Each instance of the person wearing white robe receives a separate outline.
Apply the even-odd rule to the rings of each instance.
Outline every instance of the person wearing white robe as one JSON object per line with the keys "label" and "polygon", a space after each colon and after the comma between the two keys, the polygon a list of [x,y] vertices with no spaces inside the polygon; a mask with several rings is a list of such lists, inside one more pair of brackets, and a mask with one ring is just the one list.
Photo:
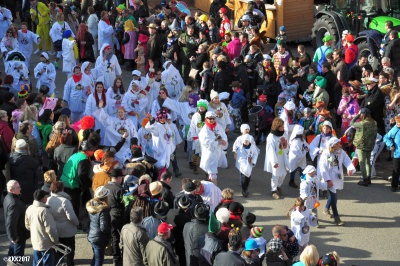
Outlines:
{"label": "person wearing white robe", "polygon": [[149,120],[150,119],[145,118],[142,122],[142,126],[138,131],[138,145],[142,147],[142,149],[143,153],[151,157],[154,157],[153,147],[152,136],[151,132],[145,128],[145,126]]}
{"label": "person wearing white robe", "polygon": [[16,38],[14,38],[14,34],[11,28],[10,30],[7,30],[6,35],[1,39],[0,44],[0,49],[3,56],[3,61],[5,61],[7,57],[7,54],[15,50],[16,51],[20,51],[19,46],[18,39]]}
{"label": "person wearing white robe", "polygon": [[266,171],[272,174],[271,183],[271,191],[273,199],[279,199],[282,192],[281,186],[287,173],[288,165],[288,161],[287,154],[288,150],[287,139],[285,138],[284,125],[283,120],[279,118],[275,118],[272,124],[271,131],[267,138],[266,149],[266,155],[264,167],[264,171]]}
{"label": "person wearing white robe", "polygon": [[312,161],[314,161],[314,166],[317,166],[317,171],[318,177],[320,177],[319,164],[320,156],[325,148],[327,143],[332,136],[332,126],[331,122],[327,121],[324,121],[322,129],[321,134],[317,135],[312,141],[309,146],[309,153]]}
{"label": "person wearing white robe", "polygon": [[300,206],[295,206],[292,210],[290,215],[291,223],[291,230],[293,231],[294,235],[298,241],[298,243],[303,249],[308,244],[310,237],[310,226],[317,227],[317,220],[315,216],[311,212],[311,210],[305,207],[304,202],[301,198],[297,198],[295,205],[300,203]]}
{"label": "person wearing white robe", "polygon": [[88,30],[92,35],[94,40],[93,49],[95,56],[97,56],[98,50],[98,24],[99,20],[96,14],[97,13],[94,13],[90,14],[87,20]]}
{"label": "person wearing white robe", "polygon": [[183,141],[177,127],[174,123],[172,123],[171,115],[169,113],[167,116],[167,122],[169,125],[171,129],[172,133],[172,139],[175,146],[175,151],[174,151],[172,156],[171,157],[171,162],[175,176],[176,177],[178,177],[182,175],[180,172],[176,155],[176,150],[182,142]]}
{"label": "person wearing white robe", "polygon": [[[57,20],[58,21],[54,22],[50,30],[49,34],[52,40],[53,44],[54,47],[57,52],[57,56],[56,63],[62,56],[62,47],[63,33],[67,30],[71,30],[71,29],[68,23],[64,21],[64,17],[63,13],[58,13],[56,16]],[[74,37],[75,39],[75,34],[71,31],[73,39]],[[59,46],[56,45],[58,42]]]}
{"label": "person wearing white robe", "polygon": [[240,179],[242,190],[242,195],[247,198],[249,194],[248,187],[250,182],[252,170],[255,166],[257,162],[259,151],[255,144],[251,143],[252,138],[254,142],[253,136],[247,134],[240,136],[241,145],[237,145],[234,151],[236,155],[236,167],[240,173]]}
{"label": "person wearing white robe", "polygon": [[71,122],[73,123],[79,121],[83,116],[85,109],[87,100],[89,95],[91,95],[91,90],[90,81],[88,77],[82,74],[80,66],[74,66],[74,73],[71,78],[68,79],[64,87],[64,91],[63,100],[68,103],[68,106],[71,111]]}
{"label": "person wearing white robe", "polygon": [[141,72],[137,70],[133,70],[132,73],[132,80],[130,84],[130,88],[133,82],[134,84],[134,82],[139,85],[140,90],[143,90],[147,88],[148,84],[148,79],[150,79],[146,76],[147,77],[142,77],[141,74]]}
{"label": "person wearing white robe", "polygon": [[320,179],[317,176],[316,167],[309,165],[303,170],[303,176],[301,177],[300,190],[300,197],[305,201],[305,205],[307,209],[312,210],[317,215],[317,206],[314,205],[319,201],[319,190],[322,189],[326,190],[326,183],[321,183]]}
{"label": "person wearing white robe", "polygon": [[157,73],[154,73],[154,77],[152,78],[150,78],[151,71],[146,76],[148,80],[149,92],[149,100],[148,105],[146,108],[146,112],[151,112],[152,105],[154,101],[155,100],[156,100],[159,94],[161,83],[161,70],[157,70]]}
{"label": "person wearing white robe", "polygon": [[107,88],[111,87],[116,77],[121,75],[122,71],[117,58],[112,52],[112,47],[108,43],[104,43],[101,47],[101,49],[95,65],[96,68],[100,69],[104,79],[104,86]]}
{"label": "person wearing white robe", "polygon": [[115,117],[117,117],[118,116],[117,112],[117,108],[122,105],[122,101],[125,93],[125,89],[123,85],[123,81],[121,77],[120,79],[119,77],[115,79],[113,86],[107,89],[106,95],[111,99],[115,100],[115,105],[110,107],[112,108],[111,115]]}
{"label": "person wearing white robe", "polygon": [[49,89],[49,95],[53,94],[55,89],[56,71],[54,65],[50,63],[49,59],[49,55],[45,52],[41,52],[40,58],[41,62],[37,64],[37,65],[34,69],[34,76],[37,80],[36,87],[39,90],[42,85],[46,85]]}
{"label": "person wearing white robe", "polygon": [[167,112],[162,109],[157,112],[156,119],[151,116],[151,114],[146,114],[146,117],[151,120],[145,125],[145,129],[149,130],[152,134],[154,157],[157,161],[155,165],[159,170],[159,176],[168,169],[170,162],[171,156],[175,150],[175,146],[172,139],[172,132],[170,127],[167,121]]}
{"label": "person wearing white robe", "polygon": [[12,75],[14,79],[13,83],[13,87],[14,91],[21,91],[21,86],[24,85],[28,85],[28,88],[30,83],[28,74],[29,74],[28,68],[26,66],[23,62],[19,61],[13,61],[8,70],[5,74]]}
{"label": "person wearing white robe", "polygon": [[164,69],[165,69],[162,73],[161,81],[165,86],[168,91],[169,96],[171,99],[178,100],[182,92],[182,90],[185,85],[183,80],[179,72],[173,65],[171,61],[166,61],[163,65]]}
{"label": "person wearing white robe", "polygon": [[209,205],[211,210],[214,210],[215,208],[222,199],[222,192],[219,187],[212,182],[208,181],[201,181],[193,180],[196,185],[196,194],[199,193],[199,194],[203,200],[203,204],[204,203]]}
{"label": "person wearing white robe", "polygon": [[76,64],[76,60],[74,52],[74,47],[76,44],[76,40],[71,40],[69,39],[72,34],[72,31],[68,30],[66,30],[63,35],[62,46],[63,67],[62,70],[63,73],[66,73],[68,78],[71,77],[74,68]]}
{"label": "person wearing white robe", "polygon": [[91,91],[94,91],[96,81],[103,81],[102,77],[101,77],[102,75],[100,67],[96,68],[93,68],[93,63],[89,62],[90,61],[86,61],[82,64],[81,68],[84,76],[87,76],[90,81],[91,85]]}
{"label": "person wearing white robe", "polygon": [[[105,21],[109,21],[109,16],[107,11],[102,11],[101,14],[101,18],[99,22],[98,23],[98,47],[102,49],[102,48],[105,44],[113,46],[113,40],[114,30],[112,26],[108,23]],[[113,51],[114,47],[111,47],[112,52]],[[100,51],[100,55],[101,57],[101,53]]]}
{"label": "person wearing white robe", "polygon": [[[33,43],[37,44],[37,46],[40,42],[40,36],[31,31],[29,31],[26,23],[22,23],[24,24],[21,24],[21,30],[18,30],[18,37],[17,37],[19,45],[19,49],[20,51],[25,57],[26,58],[25,63],[29,69],[30,62],[30,58],[32,54],[33,50]],[[1,21],[1,17],[0,15],[0,19]]]}
{"label": "person wearing white robe", "polygon": [[130,152],[130,138],[138,138],[136,127],[126,116],[126,112],[124,107],[120,106],[117,110],[118,114],[117,118],[109,115],[104,111],[102,107],[102,103],[99,104],[100,109],[96,110],[93,114],[97,121],[101,123],[106,129],[105,136],[105,142],[104,140],[106,146],[114,146],[121,138],[126,131],[129,134],[124,144],[121,148],[115,155],[115,159],[119,161],[123,165],[126,161],[131,159]]}
{"label": "person wearing white robe", "polygon": [[318,165],[320,169],[320,173],[322,176],[323,182],[326,182],[329,194],[324,213],[331,216],[330,212],[330,208],[332,208],[332,212],[335,224],[338,225],[342,225],[344,224],[341,220],[338,213],[337,206],[337,191],[343,189],[344,181],[343,166],[345,166],[347,170],[347,174],[350,176],[357,171],[356,170],[351,160],[344,150],[341,147],[339,139],[335,137],[331,137],[327,143],[326,147],[322,153]]}
{"label": "person wearing white robe", "polygon": [[219,93],[213,90],[211,90],[210,95],[210,100],[208,110],[211,111],[215,112],[217,115],[217,121],[220,126],[224,128],[227,133],[231,124],[231,120],[229,114],[229,112],[226,106],[223,102],[221,102],[219,97]]}
{"label": "person wearing white robe", "polygon": [[[106,113],[110,114],[110,106],[112,106],[116,102],[111,99],[107,98],[106,94],[105,93],[104,85],[101,81],[97,81],[95,85],[95,91],[91,94],[89,95],[86,103],[84,115],[87,115],[92,116],[95,111],[99,109],[99,108],[100,103],[104,103],[102,108]],[[100,129],[101,143],[103,145],[104,145],[106,128],[104,127],[102,123],[95,118],[95,126],[94,130],[96,130]]]}
{"label": "person wearing white robe", "polygon": [[11,24],[11,22],[13,19],[12,14],[10,10],[4,7],[1,7],[0,10],[0,38],[3,38],[5,35],[7,30]]}
{"label": "person wearing white robe", "polygon": [[205,116],[205,124],[202,128],[199,133],[199,140],[201,148],[201,153],[200,168],[204,170],[208,174],[209,180],[216,184],[217,184],[218,172],[218,167],[221,167],[224,162],[226,158],[224,150],[228,148],[228,143],[227,136],[224,129],[216,122],[216,113],[208,111]]}
{"label": "person wearing white robe", "polygon": [[128,112],[129,118],[134,123],[136,127],[139,127],[139,123],[141,126],[141,123],[145,116],[145,109],[147,105],[148,101],[147,92],[144,90],[140,90],[137,81],[136,81],[132,83],[132,87],[125,93],[123,98],[122,101],[122,106],[124,106],[126,111]]}
{"label": "person wearing white robe", "polygon": [[[247,124],[242,124],[240,128],[240,133],[241,131],[242,135],[238,136],[235,141],[232,148],[232,151],[235,152],[236,148],[241,146],[243,141],[242,142],[242,137],[249,135],[251,145],[256,147],[256,144],[253,136],[249,134],[250,132],[250,126]],[[257,147],[258,151],[260,150]],[[234,166],[238,167],[237,165]]]}
{"label": "person wearing white robe", "polygon": [[308,151],[308,143],[303,139],[305,138],[303,134],[305,129],[300,125],[294,125],[292,133],[290,137],[289,144],[290,150],[289,148],[289,153],[288,157],[289,165],[290,178],[289,185],[294,188],[299,188],[295,183],[295,178],[296,172],[299,172],[301,177],[301,173],[307,165],[306,160],[306,155]]}

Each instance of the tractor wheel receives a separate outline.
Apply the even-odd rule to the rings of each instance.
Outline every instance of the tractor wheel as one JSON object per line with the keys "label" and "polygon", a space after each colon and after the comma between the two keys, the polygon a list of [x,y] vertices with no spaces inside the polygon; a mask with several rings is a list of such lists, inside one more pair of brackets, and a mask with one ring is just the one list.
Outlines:
{"label": "tractor wheel", "polygon": [[371,66],[373,70],[376,70],[378,67],[380,59],[380,55],[378,51],[377,47],[372,48],[375,49],[375,54],[378,56],[373,56],[366,41],[363,41],[356,46],[358,46],[359,54],[360,55],[364,53],[368,54],[368,62]]}
{"label": "tractor wheel", "polygon": [[312,30],[312,42],[314,49],[316,49],[321,46],[323,45],[323,44],[322,40],[327,32],[334,38],[335,42],[339,40],[339,34],[336,25],[334,21],[330,16],[324,15],[315,21]]}

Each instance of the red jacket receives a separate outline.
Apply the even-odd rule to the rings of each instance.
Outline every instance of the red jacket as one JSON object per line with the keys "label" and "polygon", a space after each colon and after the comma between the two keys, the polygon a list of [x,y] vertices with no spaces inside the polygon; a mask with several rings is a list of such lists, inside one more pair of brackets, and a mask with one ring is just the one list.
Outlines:
{"label": "red jacket", "polygon": [[11,147],[12,141],[14,134],[8,123],[2,120],[0,120],[0,135],[2,140],[5,145],[5,150],[7,153],[8,155],[11,151]]}
{"label": "red jacket", "polygon": [[345,47],[344,61],[348,68],[349,68],[354,65],[357,61],[358,53],[358,49],[357,45],[353,44],[349,47]]}

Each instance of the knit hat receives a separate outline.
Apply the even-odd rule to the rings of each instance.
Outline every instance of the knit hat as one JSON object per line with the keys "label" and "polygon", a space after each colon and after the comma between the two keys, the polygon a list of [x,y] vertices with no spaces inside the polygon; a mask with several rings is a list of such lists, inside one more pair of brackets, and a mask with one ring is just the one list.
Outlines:
{"label": "knit hat", "polygon": [[283,247],[283,243],[281,239],[273,238],[268,242],[267,247],[267,251],[273,251],[271,252],[276,253],[280,251]]}
{"label": "knit hat", "polygon": [[47,195],[49,195],[49,193],[43,190],[39,189],[38,189],[34,192],[34,196],[33,194],[35,200],[40,201]]}
{"label": "knit hat", "polygon": [[208,225],[208,231],[212,233],[217,234],[220,232],[221,224],[216,218],[213,211],[211,211],[210,216],[209,222]]}
{"label": "knit hat", "polygon": [[248,212],[247,211],[246,215],[245,215],[243,220],[244,224],[249,225],[255,224],[254,223],[256,220],[256,215],[252,214],[254,213]]}
{"label": "knit hat", "polygon": [[262,236],[264,229],[263,227],[253,227],[252,229],[251,227],[250,235],[254,238],[258,238]]}
{"label": "knit hat", "polygon": [[121,11],[125,10],[125,5],[123,4],[121,4],[116,7],[116,8],[118,12],[123,12]]}
{"label": "knit hat", "polygon": [[149,189],[152,196],[153,196],[157,195],[161,193],[163,187],[161,182],[160,181],[157,181],[150,183]]}
{"label": "knit hat", "polygon": [[208,107],[208,103],[207,100],[204,100],[202,99],[198,101],[197,104],[197,109],[199,109],[199,107],[204,107],[207,111]]}
{"label": "knit hat", "polygon": [[276,45],[282,45],[286,43],[282,40],[278,40],[276,43]]}
{"label": "knit hat", "polygon": [[210,94],[210,98],[212,101],[215,97],[219,96],[218,92],[214,90],[211,90]]}
{"label": "knit hat", "polygon": [[23,139],[18,139],[16,142],[16,149],[20,149],[24,148],[27,144],[25,140]]}
{"label": "knit hat", "polygon": [[172,229],[173,229],[173,226],[172,225],[165,222],[162,222],[158,227],[157,231],[162,234],[166,233]]}
{"label": "knit hat", "polygon": [[240,132],[243,133],[244,133],[245,130],[250,130],[250,126],[247,124],[242,124],[240,127]]}
{"label": "knit hat", "polygon": [[108,189],[104,186],[102,186],[98,187],[95,191],[94,196],[95,198],[99,198],[99,199],[107,197],[110,193],[110,190]]}
{"label": "knit hat", "polygon": [[221,208],[216,212],[216,216],[217,220],[221,222],[222,223],[226,223],[228,222],[230,217],[230,213],[228,209],[226,208]]}
{"label": "knit hat", "polygon": [[69,117],[71,114],[71,110],[68,108],[62,108],[61,113],[61,115],[65,115]]}
{"label": "knit hat", "polygon": [[104,151],[101,149],[99,149],[94,152],[94,156],[96,161],[101,161],[104,155]]}
{"label": "knit hat", "polygon": [[216,115],[215,113],[211,111],[207,111],[205,117],[205,118],[209,118],[214,117],[215,119]]}
{"label": "knit hat", "polygon": [[315,82],[317,86],[318,86],[323,89],[325,89],[327,85],[327,82],[325,78],[320,76],[317,76],[315,79],[316,82]]}
{"label": "knit hat", "polygon": [[62,37],[65,38],[69,38],[70,36],[71,38],[72,32],[71,30],[65,30]]}
{"label": "knit hat", "polygon": [[252,251],[258,249],[259,247],[257,243],[254,239],[247,239],[245,243],[245,247],[244,250],[247,251]]}
{"label": "knit hat", "polygon": [[279,31],[284,31],[285,33],[286,29],[285,26],[281,25],[283,26],[280,26]]}
{"label": "knit hat", "polygon": [[204,220],[204,221],[209,217],[210,211],[210,206],[204,203],[199,203],[195,206],[194,211],[194,215],[197,220]]}
{"label": "knit hat", "polygon": [[24,84],[22,85],[21,86],[21,91],[18,92],[18,98],[23,99],[27,98],[27,97],[29,93],[28,90],[29,92],[29,85],[25,84]]}
{"label": "knit hat", "polygon": [[327,254],[321,257],[318,262],[318,266],[337,266],[337,262],[335,257],[332,254],[328,253]]}

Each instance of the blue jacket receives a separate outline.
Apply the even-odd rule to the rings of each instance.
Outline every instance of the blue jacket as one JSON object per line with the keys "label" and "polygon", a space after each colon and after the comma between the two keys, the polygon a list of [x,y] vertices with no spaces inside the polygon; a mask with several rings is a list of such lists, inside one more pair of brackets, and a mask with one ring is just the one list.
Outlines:
{"label": "blue jacket", "polygon": [[388,149],[389,149],[393,146],[395,147],[394,154],[394,158],[400,158],[400,128],[396,126],[395,126],[384,136],[383,140]]}
{"label": "blue jacket", "polygon": [[242,89],[241,88],[239,92],[234,92],[232,97],[231,104],[232,108],[239,109],[245,104],[247,100]]}

